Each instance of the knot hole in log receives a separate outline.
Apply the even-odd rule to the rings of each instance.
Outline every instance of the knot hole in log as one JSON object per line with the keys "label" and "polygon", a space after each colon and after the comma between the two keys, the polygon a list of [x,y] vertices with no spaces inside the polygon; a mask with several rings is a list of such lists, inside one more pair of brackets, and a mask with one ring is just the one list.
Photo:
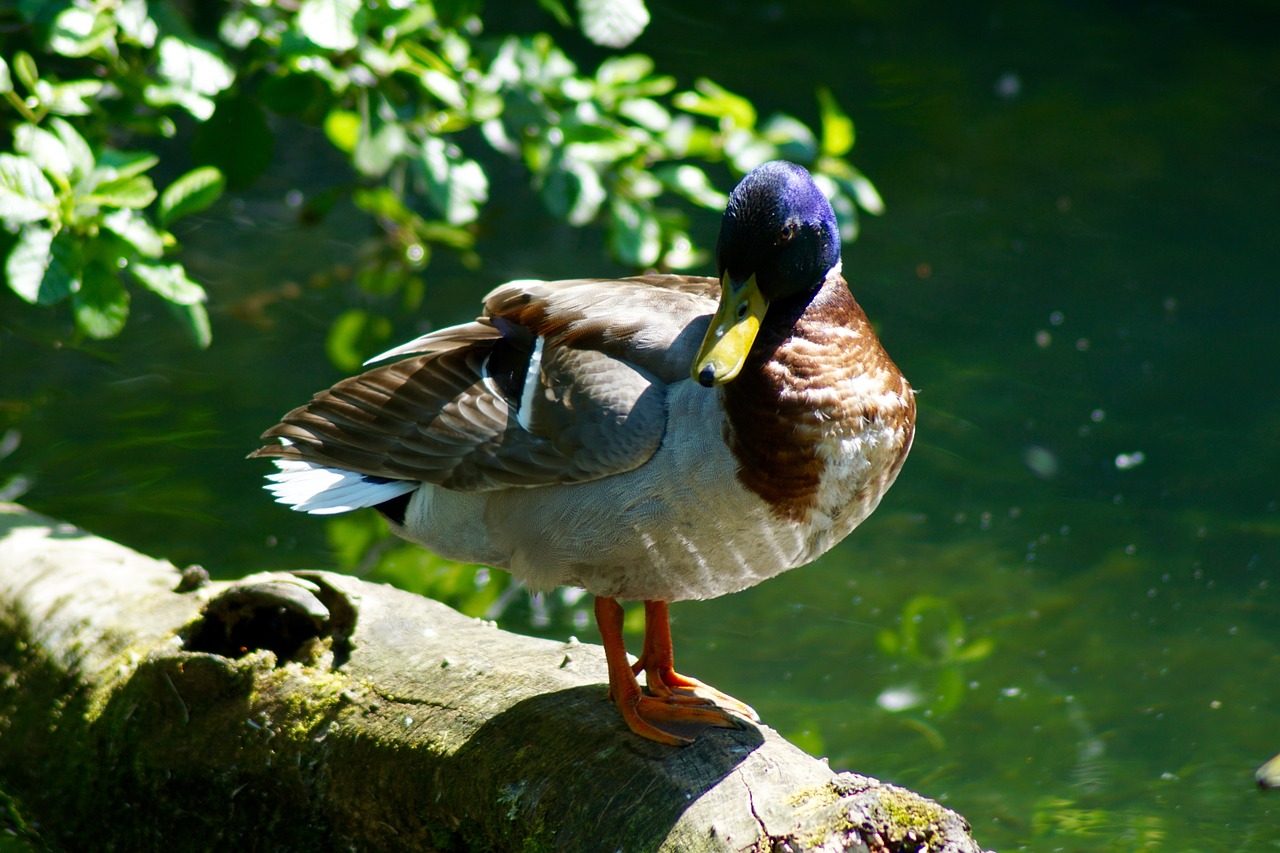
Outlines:
{"label": "knot hole in log", "polygon": [[350,639],[356,624],[356,608],[346,595],[327,583],[321,574],[300,572],[288,577],[277,574],[249,577],[223,590],[203,607],[200,618],[183,632],[183,648],[191,652],[202,652],[237,659],[258,650],[269,650],[275,655],[277,667],[291,661],[313,663],[317,656],[317,646],[327,640],[332,654],[332,668],[341,667],[350,655]]}

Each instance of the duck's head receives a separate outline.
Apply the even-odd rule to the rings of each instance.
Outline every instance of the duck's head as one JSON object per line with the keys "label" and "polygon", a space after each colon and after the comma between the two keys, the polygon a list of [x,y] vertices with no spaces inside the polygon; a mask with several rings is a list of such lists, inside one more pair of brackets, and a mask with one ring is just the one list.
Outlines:
{"label": "duck's head", "polygon": [[693,379],[708,387],[729,382],[739,374],[764,319],[770,303],[790,297],[809,298],[820,289],[828,273],[840,260],[840,237],[832,206],[804,168],[784,161],[770,161],[745,176],[731,194],[724,214],[716,251],[718,270],[722,288],[719,306],[691,368]]}

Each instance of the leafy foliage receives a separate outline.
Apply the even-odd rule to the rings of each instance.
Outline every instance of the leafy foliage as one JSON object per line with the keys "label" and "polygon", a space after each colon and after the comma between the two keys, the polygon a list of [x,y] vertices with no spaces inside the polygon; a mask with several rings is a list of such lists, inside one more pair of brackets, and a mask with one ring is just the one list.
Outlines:
{"label": "leafy foliage", "polygon": [[[224,190],[249,187],[269,164],[274,143],[273,122],[282,117],[318,125],[352,166],[351,199],[383,227],[397,262],[376,264],[360,283],[382,293],[403,287],[439,247],[468,254],[489,196],[492,167],[504,157],[522,165],[550,213],[574,226],[604,224],[613,256],[633,268],[685,269],[706,259],[688,231],[690,210],[723,206],[725,184],[764,161],[779,156],[809,165],[834,202],[850,239],[857,229],[856,209],[879,213],[882,204],[873,187],[848,161],[854,127],[827,90],[819,90],[820,135],[790,115],[759,118],[752,102],[702,78],[684,92],[644,54],[612,54],[591,71],[582,70],[547,34],[499,36],[485,33],[478,0],[418,0],[376,4],[345,0],[230,4],[187,18],[192,6],[164,0],[23,0],[0,14],[0,94],[11,109],[0,112],[0,141],[7,137],[12,149],[0,155],[0,248],[9,285],[22,299],[41,306],[69,302],[78,331],[95,339],[115,335],[127,320],[131,283],[167,299],[198,344],[210,341],[204,291],[178,263],[172,224],[215,203]],[[634,40],[650,21],[643,0],[578,0],[576,17],[585,36],[603,47],[620,48]],[[190,140],[188,170],[158,193],[150,171],[172,174],[182,170],[167,138]],[[553,19],[568,25],[574,18],[558,0],[540,0]],[[366,328],[358,317],[346,321],[350,331]],[[718,180],[707,169],[723,163]]]}

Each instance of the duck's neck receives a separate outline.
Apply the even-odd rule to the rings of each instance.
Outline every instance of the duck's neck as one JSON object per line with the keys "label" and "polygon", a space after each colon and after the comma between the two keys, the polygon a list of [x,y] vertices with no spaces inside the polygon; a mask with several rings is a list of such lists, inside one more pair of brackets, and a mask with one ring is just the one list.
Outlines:
{"label": "duck's neck", "polygon": [[778,516],[801,521],[816,504],[823,467],[817,446],[822,439],[847,435],[858,429],[865,415],[861,395],[847,393],[849,381],[862,375],[867,364],[878,364],[882,358],[896,374],[863,312],[836,269],[813,298],[773,303],[740,375],[723,389],[728,425],[726,438],[739,462],[738,479],[772,506]]}

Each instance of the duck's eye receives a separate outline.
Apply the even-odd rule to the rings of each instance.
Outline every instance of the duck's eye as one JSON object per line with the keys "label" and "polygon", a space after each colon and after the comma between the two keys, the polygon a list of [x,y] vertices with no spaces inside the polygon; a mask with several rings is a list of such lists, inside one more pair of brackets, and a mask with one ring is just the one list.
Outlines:
{"label": "duck's eye", "polygon": [[777,244],[779,246],[785,245],[795,238],[799,230],[799,225],[794,222],[788,222],[783,226],[778,235]]}

